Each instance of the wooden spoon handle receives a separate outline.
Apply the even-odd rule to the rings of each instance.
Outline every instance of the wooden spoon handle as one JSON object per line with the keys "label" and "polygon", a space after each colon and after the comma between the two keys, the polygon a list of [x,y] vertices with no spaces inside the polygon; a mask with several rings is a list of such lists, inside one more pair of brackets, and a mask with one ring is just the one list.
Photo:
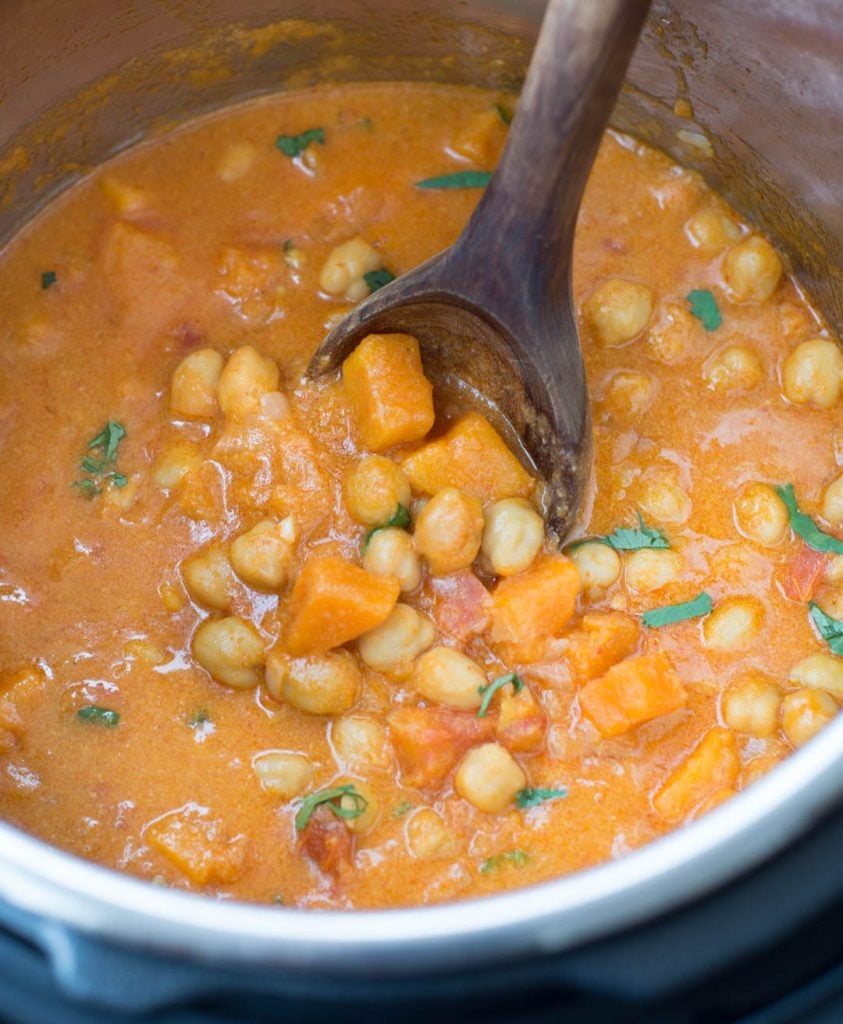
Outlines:
{"label": "wooden spoon handle", "polygon": [[495,174],[449,261],[454,269],[470,275],[498,275],[488,305],[476,280],[470,290],[485,308],[493,308],[506,292],[522,294],[528,266],[533,269],[534,298],[544,304],[554,294],[561,297],[566,291],[563,282],[552,278],[568,274],[577,214],[588,176],[650,4],[645,0],[550,0],[505,150]]}

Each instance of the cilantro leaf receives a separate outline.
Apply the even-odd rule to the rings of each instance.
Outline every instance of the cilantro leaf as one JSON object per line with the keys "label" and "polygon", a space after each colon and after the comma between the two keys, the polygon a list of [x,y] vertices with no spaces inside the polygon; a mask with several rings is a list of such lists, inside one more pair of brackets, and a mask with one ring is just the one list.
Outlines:
{"label": "cilantro leaf", "polygon": [[567,790],[563,788],[557,789],[536,788],[526,787],[516,793],[516,806],[521,809],[527,809],[535,807],[546,801],[564,798],[567,797]]}
{"label": "cilantro leaf", "polygon": [[406,507],[399,503],[396,507],[395,511],[390,518],[383,523],[371,529],[364,538],[362,546],[362,553],[365,554],[371,540],[374,535],[381,530],[389,528],[396,528],[405,529],[410,525],[411,519],[410,514]]}
{"label": "cilantro leaf", "polygon": [[103,449],[104,457],[108,462],[112,463],[116,460],[117,450],[120,442],[126,435],[126,430],[119,422],[109,420],[101,432],[90,441],[87,446],[87,450]]}
{"label": "cilantro leaf", "polygon": [[324,129],[317,127],[303,132],[297,135],[281,135],[277,137],[275,144],[284,154],[292,159],[301,155],[311,143],[316,142],[324,145],[325,141]]}
{"label": "cilantro leaf", "polygon": [[497,678],[490,684],[480,687],[478,692],[483,695],[483,699],[477,713],[477,717],[486,717],[491,699],[496,692],[506,685],[511,683],[516,694],[520,692],[524,686],[523,682],[519,676],[514,672],[509,672]]}
{"label": "cilantro leaf", "polygon": [[776,492],[785,504],[789,514],[790,524],[794,532],[806,542],[813,549],[821,552],[837,554],[843,554],[843,541],[820,530],[810,517],[799,509],[792,484],[775,487]]}
{"label": "cilantro leaf", "polygon": [[502,122],[507,125],[511,124],[513,116],[512,112],[506,108],[503,104],[498,103],[495,104],[495,108]]}
{"label": "cilantro leaf", "polygon": [[691,314],[700,321],[707,332],[714,331],[722,325],[722,316],[715,297],[709,289],[698,289],[691,292],[686,296],[691,308]]}
{"label": "cilantro leaf", "polygon": [[364,273],[364,280],[371,292],[375,292],[395,279],[395,277],[387,268],[380,268],[380,269]]}
{"label": "cilantro leaf", "polygon": [[119,723],[120,718],[120,714],[115,711],[95,705],[88,705],[81,708],[77,711],[77,717],[84,722],[101,725],[111,729]]}
{"label": "cilantro leaf", "polygon": [[[368,807],[368,800],[361,794],[356,791],[353,784],[347,784],[316,792],[312,794],[303,800],[295,817],[295,826],[297,831],[302,831],[308,824],[316,808],[323,804],[337,817],[345,819],[353,819],[362,815]],[[343,797],[350,797],[351,807],[342,806]]]}
{"label": "cilantro leaf", "polygon": [[651,628],[659,628],[689,619],[703,616],[708,614],[712,611],[713,603],[709,595],[704,592],[692,600],[649,610],[643,614],[642,619],[645,625]]}
{"label": "cilantro leaf", "polygon": [[50,271],[46,271],[41,274],[41,286],[42,290],[48,290],[57,280],[57,275],[55,271],[51,270]]}
{"label": "cilantro leaf", "polygon": [[467,170],[421,180],[415,186],[422,189],[451,189],[482,188],[487,186],[492,176],[492,172]]}
{"label": "cilantro leaf", "polygon": [[520,867],[529,861],[529,855],[526,851],[519,849],[514,849],[491,857],[484,861],[480,867],[480,872],[486,874],[502,866],[509,865]]}
{"label": "cilantro leaf", "polygon": [[572,550],[587,543],[601,543],[620,551],[647,549],[669,549],[671,545],[665,534],[659,528],[651,528],[646,525],[640,512],[637,512],[639,528],[619,527],[614,530],[612,534],[602,537],[586,538],[571,545],[569,549]]}
{"label": "cilantro leaf", "polygon": [[843,620],[834,619],[826,613],[814,602],[809,602],[810,617],[818,632],[827,643],[832,653],[843,656]]}

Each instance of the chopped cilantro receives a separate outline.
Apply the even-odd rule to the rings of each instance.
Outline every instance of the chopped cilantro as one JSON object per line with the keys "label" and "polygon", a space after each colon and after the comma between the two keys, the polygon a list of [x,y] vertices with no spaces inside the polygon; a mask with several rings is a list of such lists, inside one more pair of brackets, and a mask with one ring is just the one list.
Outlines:
{"label": "chopped cilantro", "polygon": [[510,672],[495,679],[492,683],[485,686],[481,686],[478,691],[483,697],[482,701],[477,713],[478,717],[486,717],[491,699],[496,692],[508,684],[512,683],[514,692],[517,693],[523,689],[524,684],[520,677],[514,672]]}
{"label": "chopped cilantro", "polygon": [[363,275],[365,281],[371,292],[375,292],[395,279],[394,275],[387,268],[380,268],[380,269],[368,272]]}
{"label": "chopped cilantro", "polygon": [[412,809],[413,805],[409,800],[403,800],[397,804],[393,811],[393,817],[398,818],[402,816]]}
{"label": "chopped cilantro", "polygon": [[785,504],[789,514],[790,524],[794,532],[806,542],[813,549],[821,552],[837,554],[843,554],[843,541],[820,530],[811,518],[799,509],[795,495],[793,485],[789,483],[775,488],[776,492]]}
{"label": "chopped cilantro", "polygon": [[190,728],[195,729],[212,720],[210,713],[206,708],[201,708],[192,715],[188,721]]}
{"label": "chopped cilantro", "polygon": [[658,628],[709,614],[712,610],[713,603],[709,595],[704,592],[692,600],[676,604],[668,605],[649,610],[643,614],[642,619],[645,625],[651,628]]}
{"label": "chopped cilantro", "polygon": [[383,523],[376,526],[369,531],[364,538],[362,546],[362,552],[364,555],[374,535],[381,530],[389,528],[396,528],[405,529],[410,525],[411,519],[410,514],[406,507],[399,503],[396,507],[395,512]]}
{"label": "chopped cilantro", "polygon": [[276,140],[276,146],[288,157],[295,158],[301,155],[311,143],[316,142],[325,145],[325,132],[320,126],[303,132],[297,135],[279,135]]}
{"label": "chopped cilantro", "polygon": [[81,720],[85,722],[101,725],[109,728],[113,728],[119,723],[120,715],[118,712],[95,705],[88,705],[77,710],[77,717]]}
{"label": "chopped cilantro", "polygon": [[827,643],[832,653],[843,656],[843,620],[834,619],[822,610],[814,601],[809,602],[810,617],[818,632]]}
{"label": "chopped cilantro", "polygon": [[[306,828],[313,814],[317,807],[324,804],[335,816],[345,819],[353,819],[362,815],[368,807],[368,800],[356,791],[353,784],[347,784],[316,792],[312,794],[303,800],[295,818],[295,826],[297,831],[301,831]],[[343,806],[344,797],[351,801],[351,807]]]}
{"label": "chopped cilantro", "polygon": [[55,271],[51,270],[50,271],[46,271],[41,274],[41,286],[42,290],[48,290],[57,280],[57,275]]}
{"label": "chopped cilantro", "polygon": [[480,867],[480,871],[485,874],[495,870],[506,865],[510,865],[518,867],[522,866],[530,860],[529,855],[526,851],[519,849],[514,849],[491,857],[484,861]]}
{"label": "chopped cilantro", "polygon": [[277,905],[283,905],[284,901],[282,896],[277,893],[273,895],[273,903]]}
{"label": "chopped cilantro", "polygon": [[714,331],[722,325],[722,316],[715,297],[709,289],[697,289],[690,292],[687,297],[692,315],[701,322],[707,332]]}
{"label": "chopped cilantro", "polygon": [[507,125],[511,124],[513,115],[514,114],[503,105],[499,103],[495,104],[495,108],[502,122]]}
{"label": "chopped cilantro", "polygon": [[364,116],[358,123],[360,127],[364,130],[369,132],[373,131],[373,122],[371,118],[372,117]]}
{"label": "chopped cilantro", "polygon": [[420,189],[451,189],[482,188],[487,186],[492,176],[492,172],[467,170],[421,180],[415,184]]}
{"label": "chopped cilantro", "polygon": [[119,444],[126,435],[126,428],[117,421],[109,420],[101,431],[89,441],[86,447],[87,452],[99,451],[100,457],[89,454],[84,455],[80,461],[80,469],[89,476],[73,483],[85,498],[92,499],[101,493],[102,484],[110,479],[116,487],[121,488],[127,485],[128,479],[123,473],[109,470],[116,460]]}
{"label": "chopped cilantro", "polygon": [[109,420],[103,430],[90,441],[87,446],[88,451],[102,448],[106,462],[112,463],[116,460],[117,450],[120,442],[126,435],[126,430],[119,422]]}
{"label": "chopped cilantro", "polygon": [[521,809],[527,809],[535,807],[546,801],[560,799],[567,797],[567,790],[563,788],[559,789],[535,788],[527,787],[516,793],[516,806]]}
{"label": "chopped cilantro", "polygon": [[586,538],[571,545],[570,550],[588,543],[601,543],[609,546],[619,551],[649,549],[670,549],[670,542],[663,532],[657,528],[651,528],[646,525],[640,512],[638,512],[639,528],[618,527],[612,534],[602,537]]}

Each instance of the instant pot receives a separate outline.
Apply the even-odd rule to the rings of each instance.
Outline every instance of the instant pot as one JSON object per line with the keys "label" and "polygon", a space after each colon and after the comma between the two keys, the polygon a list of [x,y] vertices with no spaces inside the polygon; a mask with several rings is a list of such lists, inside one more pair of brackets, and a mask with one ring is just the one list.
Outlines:
{"label": "instant pot", "polygon": [[[501,896],[429,908],[380,912],[307,912],[218,901],[149,885],[90,864],[0,823],[0,1020],[27,1022],[161,1021],[388,1020],[621,1022],[843,1022],[843,714],[814,740],[750,789],[699,821],[613,863]],[[6,238],[53,196],[113,153],[186,118],[248,96],[330,80],[417,79],[518,88],[542,15],[536,0],[63,0],[0,0],[0,238]],[[656,0],[612,122],[694,168],[774,239],[838,336],[843,332],[843,4],[834,0]]]}

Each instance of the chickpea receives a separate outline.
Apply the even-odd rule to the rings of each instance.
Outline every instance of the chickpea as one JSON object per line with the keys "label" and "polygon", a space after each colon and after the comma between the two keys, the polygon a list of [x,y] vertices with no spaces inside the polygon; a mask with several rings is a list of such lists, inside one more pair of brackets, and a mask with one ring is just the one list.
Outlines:
{"label": "chickpea", "polygon": [[314,768],[309,759],[300,754],[278,751],[269,751],[256,756],[252,763],[253,770],[265,792],[285,800],[290,800],[302,793],[311,782]]}
{"label": "chickpea", "polygon": [[343,485],[345,502],[351,516],[359,523],[371,526],[381,525],[391,518],[400,504],[408,510],[411,502],[410,483],[405,473],[395,462],[381,455],[370,455],[363,459],[346,475]]}
{"label": "chickpea", "polygon": [[764,621],[764,608],[760,601],[752,597],[742,596],[725,598],[704,620],[702,626],[704,643],[710,649],[725,651],[733,651],[742,650],[751,645],[760,632]]}
{"label": "chickpea", "polygon": [[257,159],[258,151],[255,145],[246,141],[239,141],[229,145],[223,152],[218,165],[217,175],[224,183],[230,183],[245,177],[253,168]]}
{"label": "chickpea", "polygon": [[640,593],[655,591],[678,579],[684,565],[683,555],[676,550],[642,549],[629,554],[625,559],[624,574],[626,585],[633,591]]}
{"label": "chickpea", "polygon": [[401,673],[408,670],[413,660],[432,645],[435,638],[435,630],[431,621],[406,604],[397,603],[384,623],[361,636],[357,642],[358,653],[365,664],[376,671]]}
{"label": "chickpea", "polygon": [[759,672],[750,672],[732,685],[723,698],[723,716],[726,723],[731,729],[748,734],[757,738],[768,738],[776,733],[782,696],[779,686]]}
{"label": "chickpea", "polygon": [[412,815],[407,824],[407,843],[410,854],[416,859],[427,860],[452,859],[459,852],[459,840],[447,827],[440,816],[432,808],[422,808]]}
{"label": "chickpea", "polygon": [[780,279],[783,269],[780,257],[767,240],[757,235],[752,235],[732,247],[726,255],[723,265],[723,276],[733,301],[762,303],[772,295]]}
{"label": "chickpea", "polygon": [[655,476],[641,481],[638,491],[638,502],[643,511],[658,522],[676,524],[685,522],[691,512],[691,501],[685,491],[677,484],[661,476]]}
{"label": "chickpea", "polygon": [[609,545],[598,542],[587,542],[574,548],[569,553],[580,573],[583,589],[588,590],[595,588],[608,588],[618,579],[621,569],[621,560],[619,554]]}
{"label": "chickpea", "polygon": [[[359,235],[350,240],[334,248],[327,258],[320,272],[319,285],[322,291],[332,296],[345,298],[349,301],[356,301],[368,294],[368,288],[365,284],[364,275],[382,267],[382,258],[376,249]],[[361,295],[361,284],[364,289]]]}
{"label": "chickpea", "polygon": [[481,503],[475,498],[453,487],[448,487],[435,494],[425,505],[416,522],[415,537],[417,550],[427,561],[434,575],[447,575],[471,565],[480,549],[484,525]]}
{"label": "chickpea", "polygon": [[444,646],[437,646],[420,657],[416,663],[413,679],[414,687],[421,695],[429,700],[468,710],[478,709],[483,699],[481,691],[487,686],[487,678],[478,664],[460,651]]}
{"label": "chickpea", "polygon": [[496,743],[487,743],[473,749],[464,757],[455,774],[454,783],[456,791],[479,810],[490,813],[500,812],[512,802],[517,792],[526,786],[526,777],[518,764],[506,748]]}
{"label": "chickpea", "polygon": [[[363,813],[351,818],[342,819],[349,830],[356,834],[362,834],[370,831],[377,822],[380,816],[380,801],[372,787],[362,780],[351,778],[341,778],[331,785],[340,786],[346,784],[352,784],[355,790],[366,802],[366,807]],[[342,809],[350,812],[357,809],[358,802],[349,794],[340,798],[339,804]]]}
{"label": "chickpea", "polygon": [[170,409],[178,415],[190,418],[209,418],[214,416],[218,409],[217,392],[224,361],[220,352],[207,348],[190,353],[179,364],[173,374],[171,385]]}
{"label": "chickpea", "polygon": [[693,245],[698,248],[709,251],[719,251],[740,238],[740,229],[730,217],[724,213],[711,209],[704,209],[696,212],[686,223],[685,230]]}
{"label": "chickpea", "polygon": [[281,589],[288,577],[297,536],[295,520],[290,516],[279,522],[269,519],[263,520],[233,541],[230,552],[231,566],[244,582],[257,589],[271,591]]}
{"label": "chickpea", "polygon": [[363,566],[367,571],[383,575],[393,575],[398,579],[403,592],[411,592],[420,585],[422,574],[421,565],[412,537],[404,530],[396,528],[378,529],[371,537],[363,557]]}
{"label": "chickpea", "polygon": [[160,666],[168,660],[166,651],[159,645],[148,639],[140,637],[135,637],[126,642],[124,649],[124,656],[144,663],[151,666]]}
{"label": "chickpea", "polygon": [[279,375],[278,367],[271,358],[262,356],[250,344],[239,348],[230,356],[220,376],[218,392],[220,406],[227,417],[239,418],[259,414],[261,410],[261,400],[266,394],[278,391]]}
{"label": "chickpea", "polygon": [[619,347],[636,338],[645,328],[652,314],[654,301],[651,289],[642,284],[617,278],[610,278],[597,287],[584,303],[584,315],[600,341],[607,347]]}
{"label": "chickpea", "polygon": [[648,334],[646,343],[649,356],[666,365],[675,365],[686,359],[690,353],[690,342],[697,327],[696,322],[689,310],[669,302],[664,308],[658,322],[652,326]]}
{"label": "chickpea", "polygon": [[823,612],[835,619],[843,620],[843,589],[837,589],[824,592],[818,602]]}
{"label": "chickpea", "polygon": [[824,578],[828,583],[837,584],[843,583],[843,555],[834,555],[829,558],[824,571]]}
{"label": "chickpea", "polygon": [[288,702],[300,710],[313,715],[337,715],[348,711],[356,701],[361,679],[361,672],[353,655],[349,651],[336,650],[323,653],[316,653],[298,658],[292,658],[282,652],[272,651],[267,659],[266,678],[267,689],[276,700]]}
{"label": "chickpea", "polygon": [[271,422],[280,423],[286,420],[290,417],[291,407],[289,400],[282,392],[275,391],[264,394],[260,401],[260,413],[261,417]]}
{"label": "chickpea", "polygon": [[836,526],[843,525],[843,473],[826,486],[823,496],[822,507],[822,514],[826,521]]}
{"label": "chickpea", "polygon": [[803,687],[824,690],[839,698],[843,698],[843,659],[828,653],[817,653],[806,657],[794,665],[788,673],[788,680]]}
{"label": "chickpea", "polygon": [[612,377],[606,392],[605,402],[615,415],[628,419],[637,416],[649,407],[656,393],[657,385],[654,379],[645,373],[629,370],[619,370]]}
{"label": "chickpea", "polygon": [[484,512],[484,525],[481,543],[481,550],[496,574],[502,576],[511,576],[526,570],[532,564],[542,547],[544,539],[544,520],[525,499],[504,499],[489,506]]}
{"label": "chickpea", "polygon": [[193,637],[193,654],[199,664],[217,681],[236,689],[250,689],[259,684],[261,677],[261,668],[265,662],[264,643],[254,626],[239,617],[234,616],[221,619],[207,620],[198,627]]}
{"label": "chickpea", "polygon": [[153,480],[161,489],[170,490],[177,486],[186,476],[200,464],[201,458],[196,446],[187,442],[177,442],[168,446],[157,459],[153,469]]}
{"label": "chickpea", "polygon": [[225,611],[229,609],[237,593],[237,582],[226,554],[219,546],[214,545],[184,560],[181,565],[182,578],[192,598],[202,604],[212,608]]}
{"label": "chickpea", "polygon": [[145,190],[109,175],[102,175],[99,180],[99,184],[102,191],[122,215],[130,217],[142,213],[153,205],[153,197]]}
{"label": "chickpea", "polygon": [[782,367],[782,384],[785,397],[795,404],[810,404],[826,409],[833,407],[839,399],[843,385],[843,354],[835,341],[825,338],[813,338],[798,345],[785,360]]}
{"label": "chickpea", "polygon": [[762,545],[771,547],[780,543],[784,537],[789,525],[788,511],[784,503],[772,487],[763,483],[751,483],[742,490],[735,499],[733,509],[736,524],[740,532],[750,540]]}
{"label": "chickpea", "polygon": [[347,764],[355,765],[383,767],[389,764],[389,755],[387,751],[385,729],[373,719],[360,716],[344,716],[333,725],[331,737],[334,748],[338,756]]}
{"label": "chickpea", "polygon": [[748,345],[732,345],[713,353],[703,364],[702,377],[709,388],[716,392],[725,393],[736,391],[750,391],[763,380],[764,374],[763,365],[756,351]]}
{"label": "chickpea", "polygon": [[838,710],[837,704],[831,695],[822,690],[810,688],[797,691],[786,696],[782,704],[782,728],[787,738],[794,747],[801,747],[834,718]]}

